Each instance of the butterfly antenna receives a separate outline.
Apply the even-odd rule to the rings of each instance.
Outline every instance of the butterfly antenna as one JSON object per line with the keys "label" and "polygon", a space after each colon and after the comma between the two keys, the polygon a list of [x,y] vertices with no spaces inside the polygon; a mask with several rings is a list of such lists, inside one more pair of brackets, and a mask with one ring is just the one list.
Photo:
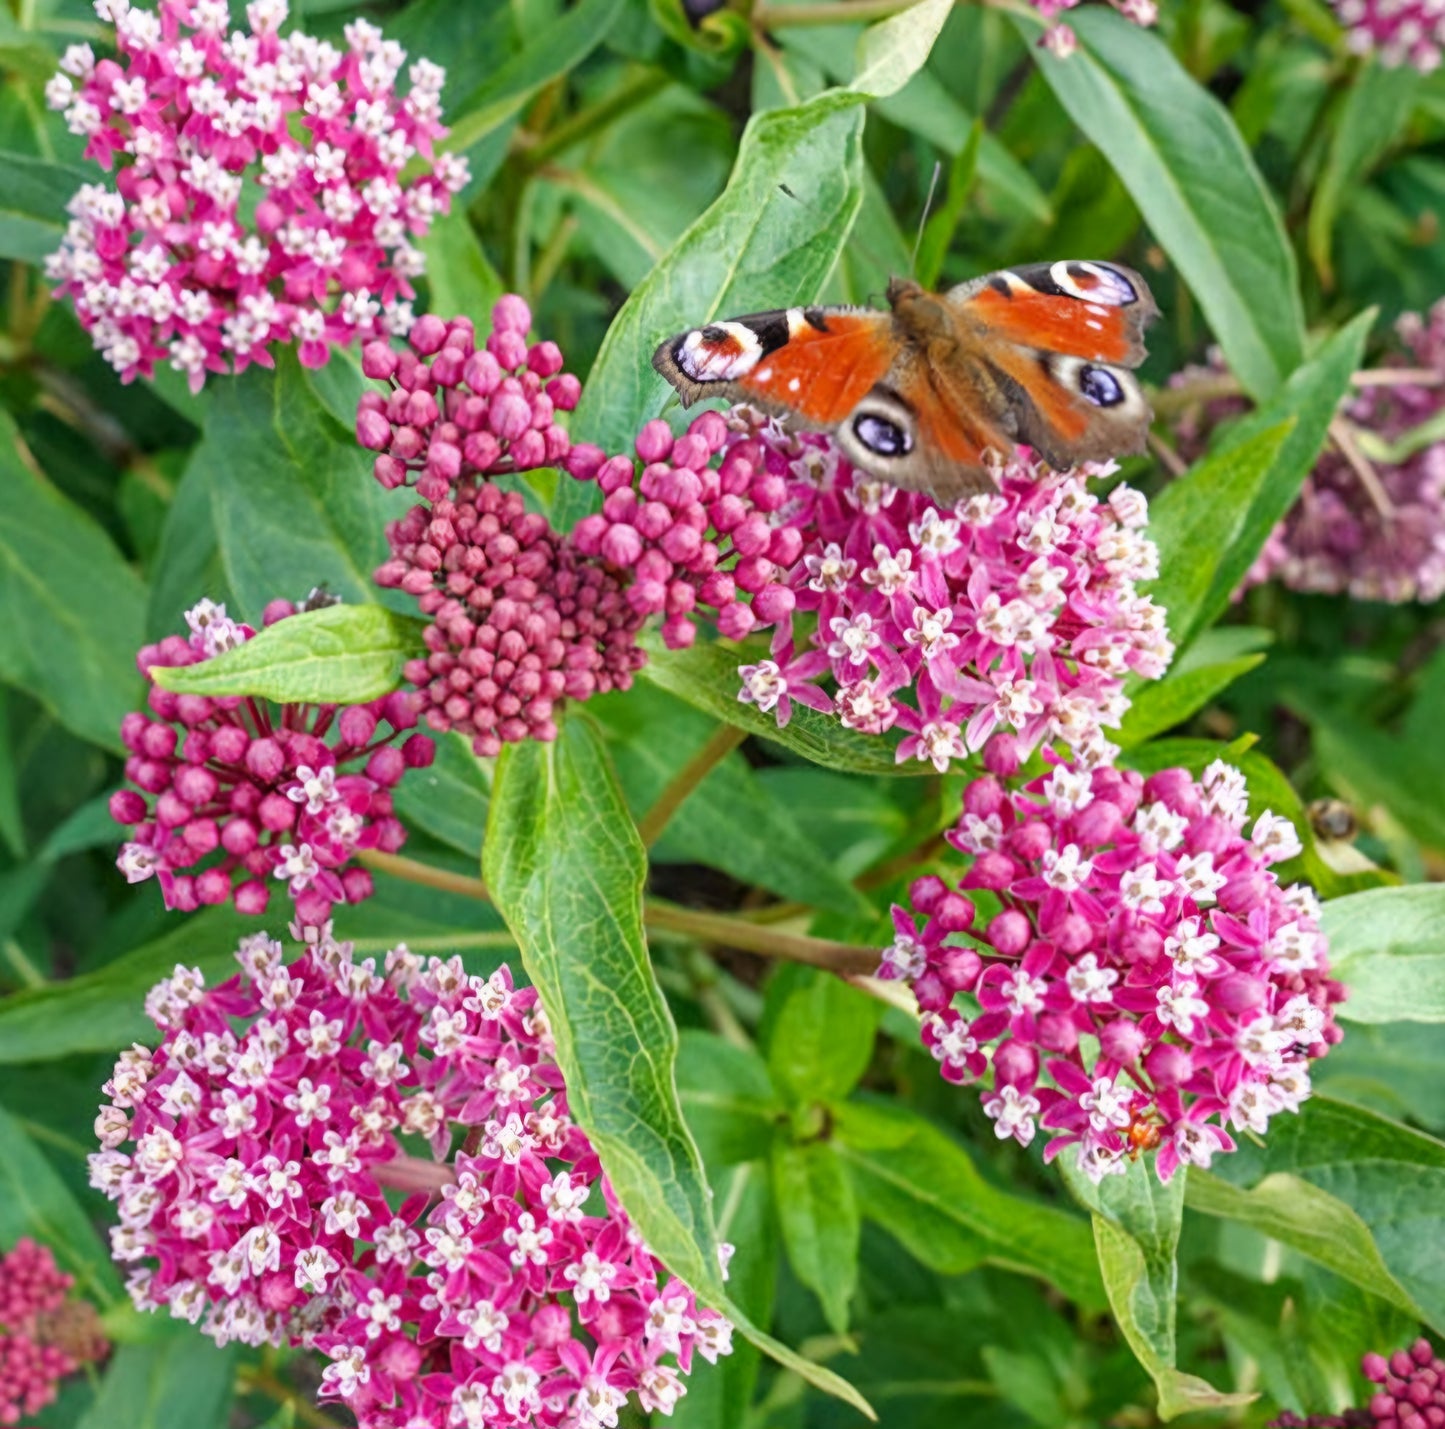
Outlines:
{"label": "butterfly antenna", "polygon": [[916,277],[916,266],[926,226],[936,194],[942,167],[941,161],[935,161],[928,191],[920,218],[914,245],[910,259],[910,276]]}

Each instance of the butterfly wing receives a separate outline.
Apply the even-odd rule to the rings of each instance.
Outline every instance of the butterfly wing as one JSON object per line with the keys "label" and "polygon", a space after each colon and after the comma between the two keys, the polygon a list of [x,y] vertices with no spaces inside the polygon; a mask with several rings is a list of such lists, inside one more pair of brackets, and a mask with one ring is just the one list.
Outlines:
{"label": "butterfly wing", "polygon": [[1144,279],[1130,268],[1099,262],[1065,261],[1027,266],[990,275],[953,289],[944,297],[957,323],[959,361],[944,367],[982,366],[988,375],[977,385],[990,390],[991,405],[1019,441],[1026,442],[1057,468],[1143,451],[1152,412],[1132,370],[1145,359],[1144,330],[1159,311]]}
{"label": "butterfly wing", "polygon": [[1006,451],[1009,445],[980,412],[980,422],[964,422],[932,387],[920,353],[902,341],[893,313],[857,308],[797,308],[750,315],[715,323],[668,339],[654,352],[653,365],[676,389],[684,405],[712,397],[750,404],[801,427],[829,431],[856,468],[894,485],[929,491],[945,503],[991,486],[982,454],[991,445]]}
{"label": "butterfly wing", "polygon": [[774,415],[791,418],[797,424],[827,431],[842,422],[890,368],[898,348],[890,313],[865,309],[809,307],[770,311],[722,321],[675,336],[660,344],[653,356],[653,366],[677,391],[685,407],[709,397],[749,403]]}

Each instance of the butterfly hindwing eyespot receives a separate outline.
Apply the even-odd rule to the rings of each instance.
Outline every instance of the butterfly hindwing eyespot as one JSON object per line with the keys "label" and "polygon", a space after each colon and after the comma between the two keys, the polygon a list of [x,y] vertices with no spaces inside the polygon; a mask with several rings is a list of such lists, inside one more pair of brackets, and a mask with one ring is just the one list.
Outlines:
{"label": "butterfly hindwing eyespot", "polygon": [[853,424],[853,433],[860,443],[879,457],[896,457],[906,455],[912,448],[913,443],[911,433],[892,419],[872,412],[864,412],[855,417]]}
{"label": "butterfly hindwing eyespot", "polygon": [[1085,364],[1078,371],[1076,381],[1081,395],[1093,405],[1101,407],[1113,407],[1122,404],[1126,399],[1124,388],[1114,374],[1104,367]]}

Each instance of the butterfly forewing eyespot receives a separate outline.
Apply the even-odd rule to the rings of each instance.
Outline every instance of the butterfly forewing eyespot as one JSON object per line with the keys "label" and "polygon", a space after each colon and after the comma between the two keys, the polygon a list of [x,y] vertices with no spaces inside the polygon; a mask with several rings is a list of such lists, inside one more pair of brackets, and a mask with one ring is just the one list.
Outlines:
{"label": "butterfly forewing eyespot", "polygon": [[1112,307],[1130,306],[1140,301],[1140,295],[1133,284],[1125,274],[1112,266],[1100,263],[1069,260],[1052,263],[1049,268],[1049,276],[1058,291],[1086,302]]}
{"label": "butterfly forewing eyespot", "polygon": [[764,347],[757,333],[746,323],[733,321],[715,324],[685,334],[676,344],[673,357],[678,367],[688,378],[699,383],[735,381],[751,370],[764,354]]}

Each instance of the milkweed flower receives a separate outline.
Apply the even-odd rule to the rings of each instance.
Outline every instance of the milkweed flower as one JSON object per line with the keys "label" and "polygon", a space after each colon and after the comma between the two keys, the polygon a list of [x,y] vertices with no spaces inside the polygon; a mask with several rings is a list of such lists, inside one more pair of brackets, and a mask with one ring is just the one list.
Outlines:
{"label": "milkweed flower", "polygon": [[[1028,1145],[1041,1129],[1051,1134],[1046,1159],[1071,1146],[1082,1171],[1095,1181],[1124,1170],[1124,1157],[1157,1145],[1156,1173],[1167,1182],[1181,1163],[1207,1167],[1215,1154],[1235,1148],[1229,1129],[1262,1133],[1273,1115],[1297,1109],[1310,1094],[1309,1064],[1341,1038],[1333,1011],[1345,992],[1330,976],[1317,900],[1305,886],[1280,887],[1273,868],[1302,850],[1292,823],[1267,811],[1249,824],[1244,778],[1218,760],[1197,780],[1179,768],[1144,777],[1129,770],[1058,763],[1049,774],[1012,793],[993,777],[979,778],[965,790],[962,817],[947,839],[973,861],[956,888],[934,876],[913,883],[908,907],[894,907],[895,941],[883,954],[879,976],[911,984],[924,1015],[923,1039],[950,1082],[974,1083],[992,1066],[993,1084],[983,1103],[998,1136]],[[978,928],[976,896],[1001,906]]]}
{"label": "milkweed flower", "polygon": [[531,312],[522,298],[505,294],[492,308],[492,330],[479,348],[471,321],[463,316],[448,323],[430,314],[412,325],[402,351],[379,339],[363,349],[364,374],[388,385],[389,392],[367,391],[359,401],[356,436],[362,447],[378,452],[373,468],[377,479],[387,489],[410,484],[424,501],[442,500],[459,480],[517,472],[560,463],[570,450],[570,438],[556,416],[575,407],[581,390],[576,377],[563,371],[563,357],[554,342],[527,343]]}
{"label": "milkweed flower", "polygon": [[[1430,603],[1445,595],[1445,442],[1436,438],[1393,460],[1349,460],[1333,442],[1322,452],[1293,507],[1275,529],[1241,584],[1240,591],[1273,580],[1302,593],[1347,594],[1358,600]],[[1400,345],[1374,373],[1383,380],[1399,369],[1399,381],[1385,380],[1354,392],[1340,412],[1348,425],[1390,447],[1405,441],[1445,413],[1445,308],[1443,299],[1427,315],[1406,314],[1396,327]],[[1241,399],[1226,398],[1208,402],[1187,413],[1179,428],[1181,450],[1199,449],[1204,431],[1244,409]],[[1175,382],[1183,386],[1223,372],[1222,361],[1180,375]],[[1434,380],[1415,380],[1422,373],[1434,373]]]}
{"label": "milkweed flower", "polygon": [[246,8],[247,28],[232,30],[225,0],[167,0],[158,13],[118,0],[96,0],[97,15],[115,26],[116,59],[97,59],[88,44],[72,45],[46,90],[47,101],[86,142],[86,156],[115,171],[114,184],[86,184],[70,202],[67,234],[46,268],[110,364],[128,381],[167,360],[198,391],[209,374],[273,365],[273,345],[295,342],[303,365],[322,366],[332,348],[409,330],[413,280],[425,270],[417,240],[468,181],[465,160],[433,149],[446,132],[439,113],[445,71],[423,58],[410,65],[402,92],[406,52],[364,19],[345,26],[346,49],[298,32],[280,34],[288,15],[285,0],[253,0]]}
{"label": "milkweed flower", "polygon": [[[146,711],[131,712],[121,723],[127,785],[110,798],[111,815],[132,830],[116,862],[130,883],[158,878],[167,907],[184,911],[232,901],[240,913],[262,914],[275,883],[283,883],[305,922],[322,922],[334,903],[359,901],[372,893],[370,873],[352,862],[357,850],[374,848],[393,853],[406,841],[405,827],[393,816],[391,792],[407,769],[431,764],[435,745],[416,732],[415,700],[403,691],[360,705],[269,705],[260,699],[176,694],[154,685],[152,670],[193,666],[246,642],[255,631],[229,618],[224,607],[204,599],[186,614],[189,636],[171,636],[138,652],[137,665],[150,684]],[[266,609],[267,624],[294,614],[295,606],[279,600]]]}
{"label": "milkweed flower", "polygon": [[845,726],[877,734],[896,725],[907,732],[898,757],[928,761],[941,771],[1002,733],[1014,760],[1053,740],[1093,761],[1106,760],[1112,748],[1102,734],[1123,716],[1125,675],[1158,678],[1173,655],[1161,611],[1136,586],[1157,574],[1157,550],[1143,533],[1148,505],[1139,493],[1120,485],[1104,500],[1087,491],[1084,478],[1110,469],[1056,473],[1022,455],[998,470],[999,490],[940,509],[929,497],[897,489],[854,470],[826,437],[794,435],[739,408],[728,421],[705,412],[675,441],[664,422],[649,422],[638,439],[639,476],[631,460],[574,448],[572,471],[596,480],[605,494],[601,512],[578,523],[576,545],[633,574],[627,597],[640,612],[664,614],[663,638],[674,647],[692,642],[696,620],[706,617],[729,639],[772,627],[770,658],[741,667],[742,699],[787,721],[793,700],[836,713]]}
{"label": "milkweed flower", "polygon": [[0,1258],[0,1425],[18,1424],[23,1417],[34,1415],[56,1398],[60,1381],[89,1362],[103,1358],[109,1347],[94,1309],[86,1302],[67,1299],[74,1278],[59,1269],[49,1248],[24,1237]]}
{"label": "milkweed flower", "polygon": [[1445,40],[1445,14],[1430,0],[1335,0],[1335,11],[1347,31],[1346,40],[1350,50],[1360,54],[1377,53],[1382,64],[1390,68],[1410,66],[1427,75],[1439,67]]}
{"label": "milkweed flower", "polygon": [[400,945],[379,962],[334,939],[329,925],[291,930],[309,939],[302,954],[287,964],[281,944],[260,933],[239,945],[240,974],[211,989],[196,970],[180,966],[146,1000],[162,1040],[121,1054],[96,1126],[103,1149],[91,1158],[92,1183],[117,1203],[112,1246],[137,1304],[195,1323],[219,1343],[309,1345],[327,1358],[319,1396],[343,1404],[364,1429],[611,1425],[629,1395],[645,1410],[671,1411],[695,1354],[711,1360],[729,1351],[731,1326],[659,1267],[613,1194],[587,1136],[573,1120],[546,1019],[533,988],[516,988],[504,966],[489,977],[467,974],[460,960],[421,959]]}

